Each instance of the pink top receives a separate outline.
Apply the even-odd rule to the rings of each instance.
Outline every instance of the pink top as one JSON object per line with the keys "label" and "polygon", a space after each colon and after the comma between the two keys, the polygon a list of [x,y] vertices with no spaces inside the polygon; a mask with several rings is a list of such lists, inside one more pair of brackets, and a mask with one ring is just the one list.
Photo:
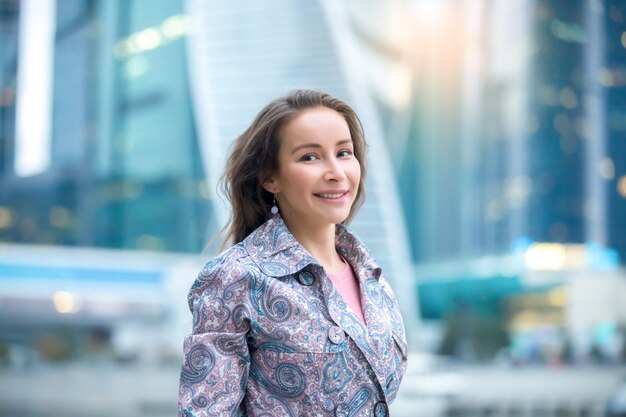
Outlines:
{"label": "pink top", "polygon": [[347,305],[353,310],[364,324],[365,320],[362,308],[358,280],[352,268],[347,261],[344,260],[345,266],[343,271],[338,275],[327,273],[333,284],[336,289],[343,298]]}

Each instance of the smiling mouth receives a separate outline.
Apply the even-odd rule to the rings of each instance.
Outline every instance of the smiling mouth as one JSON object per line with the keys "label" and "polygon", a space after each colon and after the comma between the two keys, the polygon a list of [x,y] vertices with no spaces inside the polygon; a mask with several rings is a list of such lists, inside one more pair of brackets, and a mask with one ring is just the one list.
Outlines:
{"label": "smiling mouth", "polygon": [[316,196],[327,199],[338,199],[342,197],[347,194],[347,190],[346,192],[336,193],[321,193],[315,194]]}

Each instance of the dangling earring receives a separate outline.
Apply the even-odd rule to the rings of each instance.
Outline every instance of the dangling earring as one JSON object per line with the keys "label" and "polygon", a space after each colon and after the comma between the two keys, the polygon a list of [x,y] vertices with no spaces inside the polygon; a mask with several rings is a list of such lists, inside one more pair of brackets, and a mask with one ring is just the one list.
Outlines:
{"label": "dangling earring", "polygon": [[271,213],[275,215],[278,214],[279,210],[276,204],[276,199],[274,195],[273,202],[273,206],[271,208]]}

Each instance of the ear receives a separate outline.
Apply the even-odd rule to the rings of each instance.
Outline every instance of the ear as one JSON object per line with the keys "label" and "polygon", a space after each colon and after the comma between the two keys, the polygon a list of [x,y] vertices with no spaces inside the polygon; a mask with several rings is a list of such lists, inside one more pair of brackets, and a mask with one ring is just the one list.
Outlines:
{"label": "ear", "polygon": [[269,177],[264,181],[263,181],[262,185],[265,190],[273,194],[275,194],[279,192],[279,188],[277,183],[273,177]]}

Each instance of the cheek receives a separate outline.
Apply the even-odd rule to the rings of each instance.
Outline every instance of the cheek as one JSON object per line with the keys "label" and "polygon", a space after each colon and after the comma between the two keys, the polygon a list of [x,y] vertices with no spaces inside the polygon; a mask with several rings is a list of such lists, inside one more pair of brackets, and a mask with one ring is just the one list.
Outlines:
{"label": "cheek", "polygon": [[351,179],[355,186],[358,186],[360,182],[361,176],[361,169],[360,164],[356,160],[350,170],[349,175]]}
{"label": "cheek", "polygon": [[302,193],[306,193],[307,189],[314,183],[313,175],[306,170],[302,169],[292,169],[286,176],[287,181],[291,190],[299,194]]}

